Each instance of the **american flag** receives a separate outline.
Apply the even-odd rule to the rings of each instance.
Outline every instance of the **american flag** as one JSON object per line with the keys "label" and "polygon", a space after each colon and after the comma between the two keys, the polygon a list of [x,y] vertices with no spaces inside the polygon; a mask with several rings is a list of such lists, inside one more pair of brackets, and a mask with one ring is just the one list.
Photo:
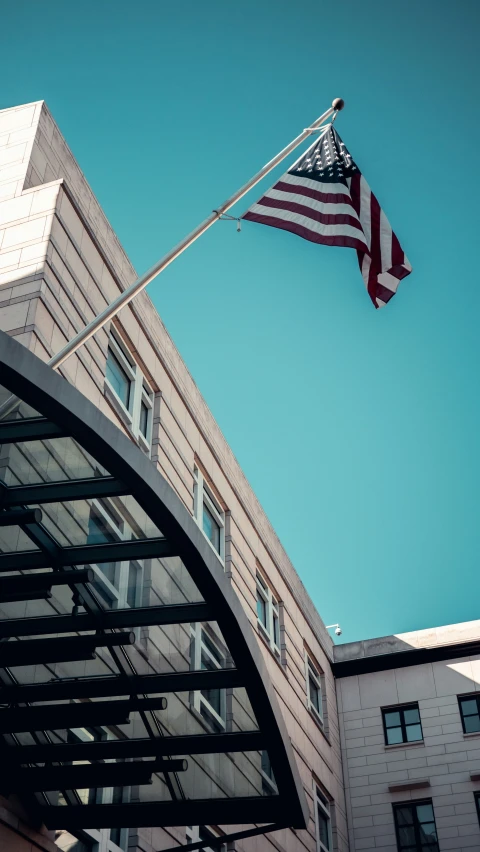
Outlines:
{"label": "american flag", "polygon": [[335,129],[331,124],[292,168],[241,218],[290,231],[310,241],[328,245],[356,248],[362,277],[375,308],[383,307],[395,294],[400,281],[410,273],[412,268],[402,249],[398,240],[377,200]]}

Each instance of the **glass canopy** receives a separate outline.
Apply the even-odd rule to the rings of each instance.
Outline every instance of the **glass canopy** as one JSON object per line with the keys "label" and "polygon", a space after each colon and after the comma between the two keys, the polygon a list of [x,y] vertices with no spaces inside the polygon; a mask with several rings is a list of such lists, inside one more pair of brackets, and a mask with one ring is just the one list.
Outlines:
{"label": "glass canopy", "polygon": [[14,391],[19,401],[0,421],[0,731],[2,742],[2,790],[21,797],[24,807],[49,827],[66,829],[168,825],[275,823],[305,828],[308,811],[289,739],[249,623],[217,557],[182,502],[146,456],[73,387],[12,338],[0,332],[0,406]]}

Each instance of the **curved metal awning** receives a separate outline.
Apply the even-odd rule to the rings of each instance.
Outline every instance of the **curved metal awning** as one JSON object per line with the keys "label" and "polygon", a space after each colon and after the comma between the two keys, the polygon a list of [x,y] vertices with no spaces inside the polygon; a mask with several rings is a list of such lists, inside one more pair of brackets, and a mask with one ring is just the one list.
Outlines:
{"label": "curved metal awning", "polygon": [[144,453],[84,396],[18,342],[0,332],[0,401],[13,392],[21,402],[0,424],[0,731],[3,793],[19,795],[32,814],[49,827],[74,830],[81,828],[272,823],[304,828],[308,820],[308,808],[286,729],[250,624],[213,549],[182,502]]}

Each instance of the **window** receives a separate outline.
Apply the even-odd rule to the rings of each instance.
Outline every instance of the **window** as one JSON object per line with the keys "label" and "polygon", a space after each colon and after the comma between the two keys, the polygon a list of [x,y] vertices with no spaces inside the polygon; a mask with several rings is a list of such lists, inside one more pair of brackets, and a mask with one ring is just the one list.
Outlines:
{"label": "window", "polygon": [[479,793],[475,795],[475,798],[477,810],[477,814],[479,822],[480,824],[480,793]]}
{"label": "window", "polygon": [[459,703],[460,711],[464,734],[480,732],[480,698],[475,695],[469,695],[471,696],[459,697]]}
{"label": "window", "polygon": [[[213,670],[225,667],[226,657],[220,646],[218,638],[214,639],[200,623],[193,623],[191,627],[191,670]],[[193,706],[214,730],[218,732],[226,730],[226,694],[224,689],[208,689],[199,691],[193,692]]]}
{"label": "window", "polygon": [[[79,831],[80,841],[68,832],[64,832],[64,839],[60,844],[57,838],[56,842],[64,852],[101,852],[125,852],[128,845],[128,828],[112,829],[86,829]],[[130,791],[128,787],[120,788],[92,788],[85,790],[76,790],[83,804],[101,804],[117,803],[128,800]],[[114,738],[108,729],[101,727],[76,728],[68,730],[66,739],[67,743],[101,741]],[[75,761],[72,764],[85,762],[83,761]]]}
{"label": "window", "polygon": [[261,767],[262,789],[262,795],[273,795],[278,794],[278,791],[271,765],[269,756],[267,751],[263,751],[260,753],[261,757]]}
{"label": "window", "polygon": [[[137,607],[141,605],[143,572],[140,563],[133,561],[107,562],[91,566],[96,574],[92,584],[99,595],[109,608]],[[107,499],[93,499],[91,505],[88,523],[87,544],[100,544],[137,538],[128,523],[124,520],[111,501]]]}
{"label": "window", "polygon": [[396,708],[390,708],[382,710],[383,716],[385,740],[387,745],[391,745],[422,741],[423,737],[419,709],[417,704],[410,705]]}
{"label": "window", "polygon": [[151,443],[151,434],[153,407],[153,393],[138,366],[115,331],[111,331],[109,340],[106,367],[106,384],[121,404],[121,413],[134,435],[144,449],[148,449]]}
{"label": "window", "polygon": [[439,848],[437,840],[437,835],[433,809],[431,801],[424,801],[393,806],[397,839],[398,852],[434,852],[438,852]]}
{"label": "window", "polygon": [[257,571],[256,580],[257,610],[257,619],[258,625],[262,633],[276,657],[280,658],[280,631],[279,608],[278,602],[262,576]]}
{"label": "window", "polygon": [[220,558],[224,561],[224,544],[225,540],[224,529],[224,513],[205,481],[203,474],[196,466],[194,469],[194,515],[195,519],[213,548]]}
{"label": "window", "polygon": [[330,803],[325,794],[320,789],[317,784],[314,784],[315,823],[316,825],[316,844],[317,852],[330,852],[332,849],[331,826],[331,820]]}
{"label": "window", "polygon": [[204,841],[205,846],[201,848],[207,852],[226,852],[226,844],[216,845],[215,847],[211,847],[207,844],[214,839],[218,839],[219,835],[216,829],[210,826],[186,826],[186,837],[188,843],[195,842]]}
{"label": "window", "polygon": [[315,717],[323,724],[323,712],[322,695],[321,676],[319,671],[307,654],[306,655],[307,692],[308,703],[308,707]]}

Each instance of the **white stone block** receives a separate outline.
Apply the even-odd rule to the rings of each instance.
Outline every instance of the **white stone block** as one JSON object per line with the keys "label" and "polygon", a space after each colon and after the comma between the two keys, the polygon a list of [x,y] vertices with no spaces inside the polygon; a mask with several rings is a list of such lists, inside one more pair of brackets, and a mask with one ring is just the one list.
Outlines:
{"label": "white stone block", "polygon": [[40,217],[6,229],[2,245],[2,249],[27,243],[32,241],[41,239],[44,235],[46,223],[46,217]]}
{"label": "white stone block", "polygon": [[13,108],[0,111],[0,133],[15,131],[17,129],[30,126],[33,122],[35,117],[35,110],[38,103],[33,103],[17,108]]}
{"label": "white stone block", "polygon": [[27,143],[21,143],[19,144],[10,146],[10,145],[0,149],[0,167],[23,161],[26,151]]}

